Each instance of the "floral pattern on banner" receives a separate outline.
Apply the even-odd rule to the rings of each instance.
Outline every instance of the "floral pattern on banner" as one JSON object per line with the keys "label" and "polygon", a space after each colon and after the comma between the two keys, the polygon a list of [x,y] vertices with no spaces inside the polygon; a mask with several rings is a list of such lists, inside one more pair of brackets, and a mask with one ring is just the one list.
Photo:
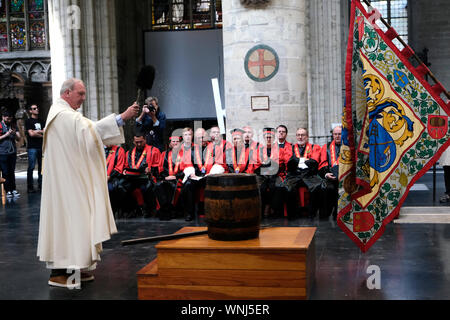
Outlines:
{"label": "floral pattern on banner", "polygon": [[390,39],[373,22],[359,1],[353,0],[352,5],[353,24],[351,30],[352,39],[349,43],[346,77],[347,86],[346,99],[343,115],[343,147],[341,148],[339,173],[340,189],[338,224],[360,248],[363,252],[367,251],[382,234],[386,225],[398,215],[401,206],[414,182],[432,166],[450,143],[450,134],[448,126],[448,108],[439,96],[433,92],[431,87],[395,46]]}

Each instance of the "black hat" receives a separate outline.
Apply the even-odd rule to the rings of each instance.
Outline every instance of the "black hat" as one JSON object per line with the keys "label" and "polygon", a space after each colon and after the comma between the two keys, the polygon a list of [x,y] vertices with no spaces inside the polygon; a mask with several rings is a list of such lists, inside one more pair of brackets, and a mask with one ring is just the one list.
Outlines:
{"label": "black hat", "polygon": [[238,128],[231,130],[231,134],[234,135],[238,134],[243,135],[245,133],[244,130],[240,129],[241,128]]}
{"label": "black hat", "polygon": [[263,135],[269,134],[271,135],[275,135],[275,129],[273,128],[264,128],[263,131]]}
{"label": "black hat", "polygon": [[171,136],[170,138],[169,136],[169,141],[176,140],[177,138],[179,142],[180,140],[181,142],[182,138],[181,136]]}

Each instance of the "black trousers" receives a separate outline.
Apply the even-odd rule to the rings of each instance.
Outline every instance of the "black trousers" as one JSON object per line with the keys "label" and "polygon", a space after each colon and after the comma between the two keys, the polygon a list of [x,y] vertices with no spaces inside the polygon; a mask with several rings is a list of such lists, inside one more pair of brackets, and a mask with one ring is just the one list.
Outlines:
{"label": "black trousers", "polygon": [[283,211],[283,191],[281,185],[283,180],[277,175],[268,175],[270,176],[262,175],[257,175],[257,182],[260,192],[261,197],[262,213],[267,205],[278,214]]}
{"label": "black trousers", "polygon": [[125,202],[123,210],[128,211],[134,209],[132,208],[142,205],[134,198],[133,194],[136,189],[138,189],[141,191],[145,204],[147,208],[147,213],[151,213],[156,207],[155,184],[151,179],[144,176],[140,176],[136,177],[132,176],[126,176],[123,183],[121,185],[121,191],[125,190],[126,193],[123,197]]}
{"label": "black trousers", "polygon": [[450,166],[443,166],[444,172],[445,189],[445,193],[448,195],[450,195]]}
{"label": "black trousers", "polygon": [[185,184],[181,188],[179,196],[178,201],[175,207],[173,206],[173,202],[177,188],[178,183],[176,180],[170,181],[165,180],[157,183],[155,187],[155,194],[160,206],[160,210],[159,215],[161,219],[169,219],[171,215],[171,211],[174,209],[178,209],[183,212],[183,215],[186,216],[190,215],[193,216],[195,212],[195,204],[194,199],[195,191],[195,187],[191,180],[187,180]]}
{"label": "black trousers", "polygon": [[0,155],[0,170],[2,171],[2,175],[4,179],[6,179],[4,186],[6,192],[11,192],[15,190],[16,190],[15,170],[16,164],[17,155],[18,154],[14,153],[12,154],[4,155]]}
{"label": "black trousers", "polygon": [[285,180],[280,184],[281,199],[286,205],[288,217],[293,217],[296,215],[299,208],[299,201],[298,188],[304,187],[308,189],[310,196],[308,206],[307,205],[308,215],[311,217],[315,216],[322,200],[320,198],[320,188],[317,187],[312,191],[305,182],[304,179],[307,179],[307,177],[301,175],[288,173]]}
{"label": "black trousers", "polygon": [[[185,208],[185,215],[190,215],[193,217],[195,214],[196,199],[195,196],[199,193],[201,189],[206,189],[206,178],[202,179],[197,181],[197,180],[188,179],[185,183],[182,192],[183,204]],[[204,203],[199,203],[199,211],[203,211]]]}
{"label": "black trousers", "polygon": [[322,200],[320,203],[320,207],[319,211],[320,217],[327,217],[333,215],[335,218],[337,214],[338,198],[338,181],[330,180],[326,180],[325,187],[321,191],[321,196]]}

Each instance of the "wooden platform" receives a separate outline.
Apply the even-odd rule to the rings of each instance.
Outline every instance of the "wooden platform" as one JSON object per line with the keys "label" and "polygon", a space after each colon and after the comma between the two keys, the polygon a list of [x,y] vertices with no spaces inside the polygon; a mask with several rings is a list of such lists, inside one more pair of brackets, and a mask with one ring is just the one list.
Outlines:
{"label": "wooden platform", "polygon": [[[138,283],[138,297],[142,300],[244,300],[307,299],[315,276],[315,254],[314,237],[316,228],[268,228],[260,231],[260,238],[251,240],[232,242],[217,241],[210,239],[207,235],[203,235],[162,242],[156,246],[158,252],[157,258],[137,273]],[[182,228],[178,233],[200,231],[207,228],[191,227]]]}

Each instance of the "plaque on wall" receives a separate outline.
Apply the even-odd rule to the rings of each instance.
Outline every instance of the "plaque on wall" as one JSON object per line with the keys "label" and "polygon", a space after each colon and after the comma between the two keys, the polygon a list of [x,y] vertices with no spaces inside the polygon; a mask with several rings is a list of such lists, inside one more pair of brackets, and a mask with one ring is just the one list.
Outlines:
{"label": "plaque on wall", "polygon": [[252,111],[269,111],[270,109],[270,101],[269,96],[253,96],[252,95],[251,100]]}

